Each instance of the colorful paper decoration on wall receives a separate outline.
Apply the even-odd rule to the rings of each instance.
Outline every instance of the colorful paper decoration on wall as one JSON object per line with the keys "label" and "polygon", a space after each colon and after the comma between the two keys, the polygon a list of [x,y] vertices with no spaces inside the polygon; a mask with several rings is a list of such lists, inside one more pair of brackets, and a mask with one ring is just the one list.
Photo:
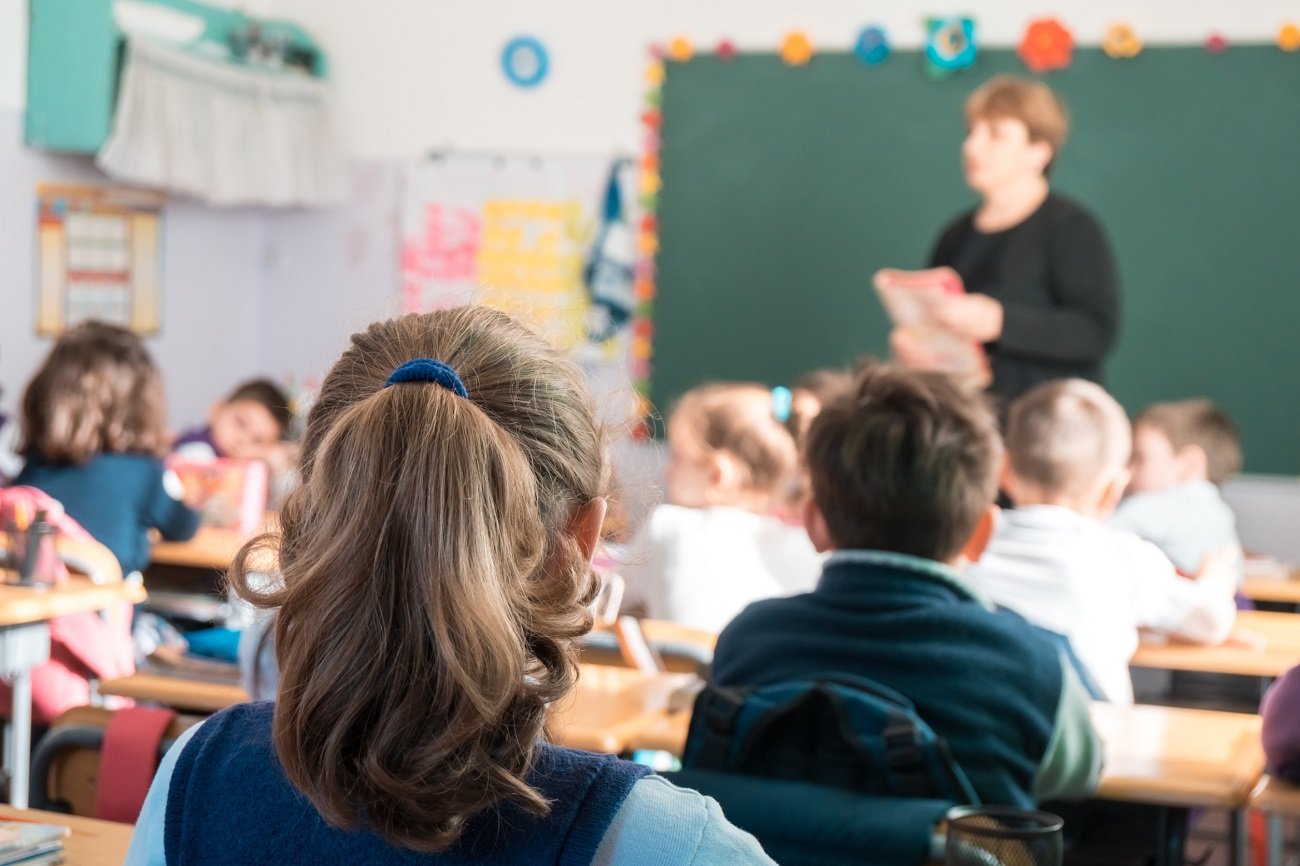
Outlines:
{"label": "colorful paper decoration on wall", "polygon": [[[649,88],[646,95],[646,107],[641,117],[644,134],[644,148],[638,172],[639,206],[642,214],[637,226],[637,258],[633,273],[633,295],[635,310],[632,326],[631,371],[640,402],[637,413],[643,419],[649,418],[653,411],[649,401],[653,327],[652,317],[656,291],[655,274],[655,258],[659,249],[659,232],[656,212],[662,183],[660,168],[662,77],[659,85]],[[648,428],[643,424],[636,430],[643,435],[648,435]],[[718,55],[723,54],[720,42]]]}
{"label": "colorful paper decoration on wall", "polygon": [[1295,52],[1300,51],[1300,26],[1291,22],[1283,24],[1280,29],[1277,38],[1277,44],[1280,49],[1286,52]]}
{"label": "colorful paper decoration on wall", "polygon": [[676,36],[668,44],[666,53],[668,58],[674,61],[683,62],[690,60],[694,52],[693,46],[690,40],[683,36]]}
{"label": "colorful paper decoration on wall", "polygon": [[515,85],[522,88],[532,88],[542,83],[549,71],[549,60],[547,51],[539,40],[530,36],[519,36],[510,40],[503,49],[501,60],[504,75]]}
{"label": "colorful paper decoration on wall", "polygon": [[734,59],[736,52],[736,48],[733,42],[728,39],[723,39],[718,44],[715,51],[716,55],[720,60],[727,61]]}
{"label": "colorful paper decoration on wall", "polygon": [[874,66],[882,62],[889,56],[890,50],[885,30],[880,26],[874,25],[866,28],[860,33],[854,45],[853,52],[858,59],[868,66]]}
{"label": "colorful paper decoration on wall", "polygon": [[1130,59],[1137,56],[1142,50],[1143,44],[1130,24],[1124,23],[1113,23],[1108,28],[1102,42],[1103,52],[1112,59]]}
{"label": "colorful paper decoration on wall", "polygon": [[792,31],[785,36],[781,45],[780,54],[782,59],[787,65],[796,66],[803,66],[809,63],[814,53],[812,44],[807,34],[801,31]]}
{"label": "colorful paper decoration on wall", "polygon": [[978,52],[974,19],[962,17],[947,18],[930,18],[925,21],[927,36],[924,52],[927,72],[936,77],[942,77],[969,67],[975,62]]}
{"label": "colorful paper decoration on wall", "polygon": [[403,206],[400,268],[403,312],[417,312],[475,302],[501,309],[527,322],[581,366],[607,424],[622,428],[638,402],[628,387],[633,377],[633,344],[638,338],[634,292],[640,215],[635,209],[634,172],[629,160],[612,161],[601,155],[545,156],[450,153],[427,159],[407,171]]}
{"label": "colorful paper decoration on wall", "polygon": [[1058,20],[1054,18],[1034,20],[1029,24],[1018,48],[1018,53],[1022,60],[1031,71],[1039,73],[1066,68],[1070,65],[1074,46],[1074,38],[1068,29]]}
{"label": "colorful paper decoration on wall", "polygon": [[1220,55],[1226,52],[1228,48],[1228,43],[1225,37],[1218,33],[1214,33],[1206,39],[1205,48],[1207,52],[1213,55]]}

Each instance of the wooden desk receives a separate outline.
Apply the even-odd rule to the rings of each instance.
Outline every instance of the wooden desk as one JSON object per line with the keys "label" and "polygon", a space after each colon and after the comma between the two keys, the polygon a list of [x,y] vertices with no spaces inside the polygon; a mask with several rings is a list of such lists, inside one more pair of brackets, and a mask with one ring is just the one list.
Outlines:
{"label": "wooden desk", "polygon": [[24,808],[28,801],[31,741],[31,670],[50,658],[49,620],[56,617],[113,608],[124,603],[135,603],[145,599],[145,590],[139,583],[121,583],[96,584],[86,578],[73,576],[66,584],[56,587],[30,587],[0,585],[0,676],[12,683],[12,748],[6,749],[5,765],[11,772],[10,801],[15,807]]}
{"label": "wooden desk", "polygon": [[582,665],[577,687],[554,710],[548,728],[556,743],[567,747],[617,754],[627,751],[638,734],[668,715],[670,696],[698,679],[692,674],[649,674],[626,668],[602,665]]}
{"label": "wooden desk", "polygon": [[1267,866],[1284,866],[1285,831],[1284,817],[1300,817],[1300,787],[1265,775],[1251,796],[1250,804],[1251,808],[1268,814]]}
{"label": "wooden desk", "polygon": [[209,568],[223,570],[229,567],[238,552],[249,537],[235,531],[204,526],[191,540],[180,542],[161,541],[152,547],[151,564],[180,566],[194,568]]}
{"label": "wooden desk", "polygon": [[1237,616],[1237,629],[1261,636],[1265,645],[1259,648],[1232,644],[1205,646],[1181,643],[1142,643],[1130,662],[1132,666],[1261,677],[1278,677],[1300,662],[1300,614],[1242,611]]}
{"label": "wooden desk", "polygon": [[1286,579],[1280,579],[1264,577],[1247,577],[1244,582],[1243,593],[1247,598],[1257,601],[1262,601],[1295,604],[1300,604],[1300,580],[1294,572]]}
{"label": "wooden desk", "polygon": [[[1096,794],[1097,798],[1179,807],[1197,806],[1236,809],[1244,806],[1262,771],[1264,760],[1259,738],[1260,718],[1255,715],[1148,706],[1120,707],[1096,702],[1091,708],[1093,722],[1105,746],[1106,765]],[[689,710],[659,716],[630,739],[628,749],[656,749],[682,755],[690,717]]]}
{"label": "wooden desk", "polygon": [[168,707],[210,714],[230,706],[250,700],[248,694],[237,684],[219,683],[153,673],[137,673],[130,676],[100,683],[98,690],[101,695],[113,695],[161,704]]}
{"label": "wooden desk", "polygon": [[1264,759],[1260,738],[1260,718],[1256,715],[1179,708],[1146,706],[1120,707],[1096,702],[1092,707],[1092,720],[1105,746],[1105,764],[1096,797],[1106,799],[1176,807],[1209,807],[1233,810],[1244,807],[1263,770]]}
{"label": "wooden desk", "polygon": [[125,859],[130,839],[134,829],[133,825],[36,810],[21,809],[0,805],[0,820],[32,821],[70,827],[71,833],[64,841],[65,862],[70,866],[121,866]]}

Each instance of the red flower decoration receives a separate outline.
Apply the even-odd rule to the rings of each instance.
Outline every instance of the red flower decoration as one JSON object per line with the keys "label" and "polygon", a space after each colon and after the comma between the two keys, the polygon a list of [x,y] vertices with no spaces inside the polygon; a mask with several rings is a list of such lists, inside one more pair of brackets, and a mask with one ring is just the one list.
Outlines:
{"label": "red flower decoration", "polygon": [[1206,50],[1210,53],[1216,55],[1226,52],[1228,45],[1227,41],[1221,34],[1215,33],[1208,38],[1205,45]]}
{"label": "red flower decoration", "polygon": [[659,43],[652,43],[647,48],[649,57],[653,60],[663,60],[665,55],[665,50],[663,45]]}
{"label": "red flower decoration", "polygon": [[657,217],[653,214],[645,214],[640,221],[640,228],[643,233],[656,233],[658,229]]}
{"label": "red flower decoration", "polygon": [[718,44],[715,52],[718,58],[724,61],[732,60],[736,54],[736,49],[734,43],[727,39],[723,39]]}
{"label": "red flower decoration", "polygon": [[1058,19],[1039,19],[1030,23],[1019,46],[1018,54],[1031,71],[1039,73],[1070,66],[1074,44],[1074,37]]}

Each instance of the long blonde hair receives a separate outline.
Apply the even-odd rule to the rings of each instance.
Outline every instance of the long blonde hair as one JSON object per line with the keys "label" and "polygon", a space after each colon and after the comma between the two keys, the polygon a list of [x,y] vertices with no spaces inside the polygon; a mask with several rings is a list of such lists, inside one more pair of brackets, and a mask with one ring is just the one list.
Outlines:
{"label": "long blonde hair", "polygon": [[[549,804],[525,781],[550,703],[570,691],[577,675],[575,640],[588,631],[596,580],[568,525],[576,510],[604,494],[605,474],[601,431],[579,375],[541,339],[502,313],[476,306],[381,321],[358,334],[325,379],[307,422],[302,459],[303,485],[284,504],[279,531],[250,542],[236,562],[231,577],[240,594],[260,607],[279,607],[275,638],[282,676],[274,723],[274,743],[288,777],[332,825],[351,829],[363,822],[394,845],[421,851],[444,850],[456,841],[470,817],[509,798],[540,815]],[[393,369],[418,356],[440,360],[456,370],[469,393],[466,399],[433,382],[384,385]],[[247,577],[260,549],[278,550],[283,584],[259,591]]]}

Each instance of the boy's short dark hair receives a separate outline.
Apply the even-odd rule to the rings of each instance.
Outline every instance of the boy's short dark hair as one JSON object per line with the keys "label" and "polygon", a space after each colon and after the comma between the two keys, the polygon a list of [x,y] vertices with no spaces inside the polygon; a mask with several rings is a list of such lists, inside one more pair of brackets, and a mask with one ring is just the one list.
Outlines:
{"label": "boy's short dark hair", "polygon": [[292,423],[294,414],[290,404],[290,400],[285,391],[269,379],[262,378],[246,382],[240,385],[226,397],[225,402],[230,403],[244,401],[254,402],[266,408],[279,427],[281,438],[286,436]]}
{"label": "boy's short dark hair", "polygon": [[1207,399],[1202,398],[1151,404],[1134,421],[1134,426],[1147,426],[1164,434],[1177,452],[1192,444],[1200,447],[1206,454],[1208,480],[1219,486],[1242,469],[1242,454],[1238,429],[1229,416]]}
{"label": "boy's short dark hair", "polygon": [[841,549],[869,549],[893,551],[948,562],[960,552],[995,495],[1002,448],[994,414],[982,396],[969,392],[943,374],[917,372],[886,364],[869,364],[859,369],[851,393],[825,407],[810,428],[806,454],[814,496],[834,546]]}

